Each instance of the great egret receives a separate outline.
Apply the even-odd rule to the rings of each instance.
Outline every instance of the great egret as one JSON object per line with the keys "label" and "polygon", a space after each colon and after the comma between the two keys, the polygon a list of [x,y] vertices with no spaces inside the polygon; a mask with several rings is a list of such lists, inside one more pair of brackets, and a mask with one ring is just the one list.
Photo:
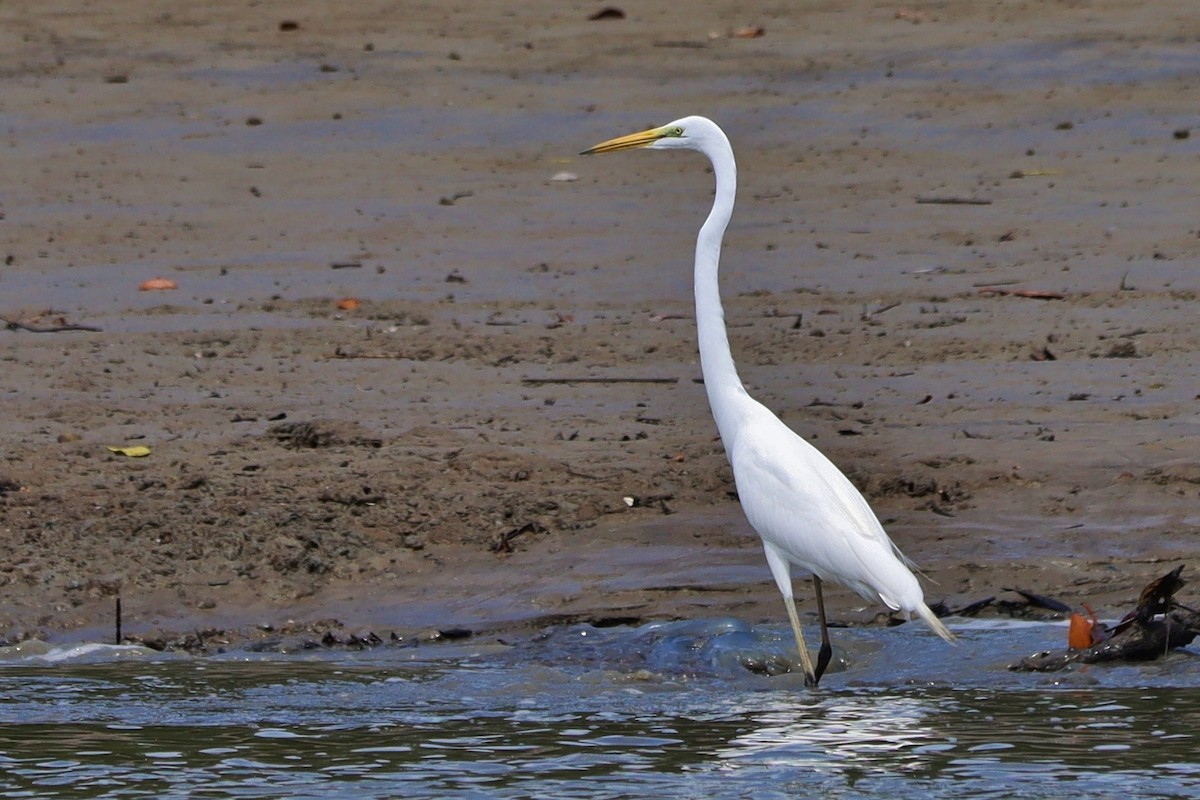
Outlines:
{"label": "great egret", "polygon": [[[696,319],[702,373],[710,406],[730,463],[744,514],[762,540],[770,570],[784,599],[808,685],[816,687],[831,658],[822,587],[823,580],[841,583],[871,601],[920,616],[940,637],[951,642],[954,637],[925,603],[920,585],[861,494],[834,464],[747,393],[737,373],[728,341],[718,286],[718,265],[723,236],[733,211],[736,189],[736,165],[729,139],[712,120],[692,115],[657,128],[604,141],[582,154],[606,153],[635,148],[696,150],[709,158],[716,176],[715,202],[697,237],[694,268]],[[806,646],[795,605],[790,566],[796,565],[812,573],[822,641],[815,669]]]}

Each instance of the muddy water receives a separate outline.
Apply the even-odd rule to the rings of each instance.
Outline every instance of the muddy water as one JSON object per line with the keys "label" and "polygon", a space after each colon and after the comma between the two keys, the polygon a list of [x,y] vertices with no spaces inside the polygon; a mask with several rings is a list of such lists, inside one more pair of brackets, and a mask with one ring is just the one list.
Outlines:
{"label": "muddy water", "polygon": [[953,652],[914,625],[888,630],[838,630],[837,667],[820,691],[806,691],[791,674],[763,678],[744,665],[786,662],[787,630],[717,620],[623,628],[564,627],[519,641],[416,647],[385,646],[370,652],[279,656],[238,653],[208,659],[168,658],[132,648],[92,646],[8,654],[0,673],[0,789],[6,796],[467,797],[794,797],[850,791],[860,797],[1060,796],[1189,794],[1200,790],[1195,730],[1200,717],[1192,655],[1181,653],[1151,664],[1038,677],[1007,672],[1005,662],[1034,649],[1059,646],[1065,631],[1055,625],[958,625],[961,643]]}

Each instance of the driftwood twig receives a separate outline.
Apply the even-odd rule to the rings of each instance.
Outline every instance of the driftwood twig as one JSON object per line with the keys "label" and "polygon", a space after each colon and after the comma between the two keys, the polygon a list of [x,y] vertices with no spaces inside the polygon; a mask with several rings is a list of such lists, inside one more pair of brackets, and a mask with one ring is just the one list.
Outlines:
{"label": "driftwood twig", "polygon": [[678,382],[678,378],[670,377],[565,377],[559,378],[547,377],[545,378],[523,378],[521,382],[526,385],[536,385],[588,383],[608,384],[613,383],[638,383],[673,384]]}
{"label": "driftwood twig", "polygon": [[965,205],[991,205],[992,199],[962,196],[918,196],[915,203],[922,204]]}
{"label": "driftwood twig", "polygon": [[1172,649],[1187,646],[1200,632],[1200,614],[1186,609],[1176,609],[1164,617],[1131,625],[1098,644],[1086,649],[1041,652],[1027,657],[1008,668],[1015,671],[1035,671],[1044,672],[1061,670],[1074,663],[1090,664],[1124,660],[1139,661],[1156,659]]}
{"label": "driftwood twig", "polygon": [[36,326],[16,320],[12,320],[5,318],[0,318],[0,320],[8,330],[22,330],[34,333],[51,333],[69,331],[101,332],[100,327],[65,323],[60,325],[48,326]]}
{"label": "driftwood twig", "polygon": [[977,288],[979,294],[991,296],[1010,296],[1046,300],[1061,300],[1066,298],[1065,294],[1061,292],[1041,290],[1019,289],[1010,290],[998,288],[994,285],[988,285]]}
{"label": "driftwood twig", "polygon": [[1200,634],[1200,613],[1175,602],[1174,594],[1186,584],[1181,577],[1182,565],[1145,586],[1139,598],[1137,608],[1125,616],[1112,631],[1101,631],[1099,636],[1083,635],[1094,643],[1089,647],[1073,647],[1063,651],[1046,651],[1029,656],[1010,666],[1010,670],[1047,672],[1061,670],[1074,663],[1094,664],[1115,661],[1138,661],[1153,660],[1176,648],[1187,646]]}

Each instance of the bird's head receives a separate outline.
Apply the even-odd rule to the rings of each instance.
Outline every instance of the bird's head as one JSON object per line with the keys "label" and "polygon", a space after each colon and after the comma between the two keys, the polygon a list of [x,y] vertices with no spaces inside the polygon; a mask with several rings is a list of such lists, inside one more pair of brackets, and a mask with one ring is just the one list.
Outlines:
{"label": "bird's head", "polygon": [[659,149],[684,149],[704,151],[704,143],[715,136],[724,139],[723,135],[715,124],[703,117],[691,116],[674,121],[662,126],[608,140],[586,150],[581,154],[598,154],[636,148]]}

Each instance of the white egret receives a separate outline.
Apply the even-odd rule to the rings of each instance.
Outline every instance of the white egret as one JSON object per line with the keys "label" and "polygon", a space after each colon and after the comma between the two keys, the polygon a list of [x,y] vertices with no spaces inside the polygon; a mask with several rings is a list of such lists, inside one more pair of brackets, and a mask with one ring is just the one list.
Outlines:
{"label": "white egret", "polygon": [[[718,265],[723,236],[733,211],[736,189],[736,168],[733,150],[724,132],[708,118],[690,116],[650,130],[612,139],[585,150],[584,154],[606,153],[635,148],[696,150],[709,158],[715,174],[716,190],[713,206],[697,237],[694,267],[696,319],[702,374],[711,409],[733,471],[739,499],[747,519],[762,539],[767,561],[785,603],[808,684],[816,687],[831,658],[822,587],[823,581],[833,581],[849,587],[868,600],[919,616],[942,638],[952,642],[953,636],[925,603],[922,589],[903,557],[883,529],[864,497],[834,464],[747,393],[737,373],[728,341],[718,286]],[[821,644],[815,668],[806,646],[795,605],[791,574],[792,564],[812,573],[821,633]]]}

